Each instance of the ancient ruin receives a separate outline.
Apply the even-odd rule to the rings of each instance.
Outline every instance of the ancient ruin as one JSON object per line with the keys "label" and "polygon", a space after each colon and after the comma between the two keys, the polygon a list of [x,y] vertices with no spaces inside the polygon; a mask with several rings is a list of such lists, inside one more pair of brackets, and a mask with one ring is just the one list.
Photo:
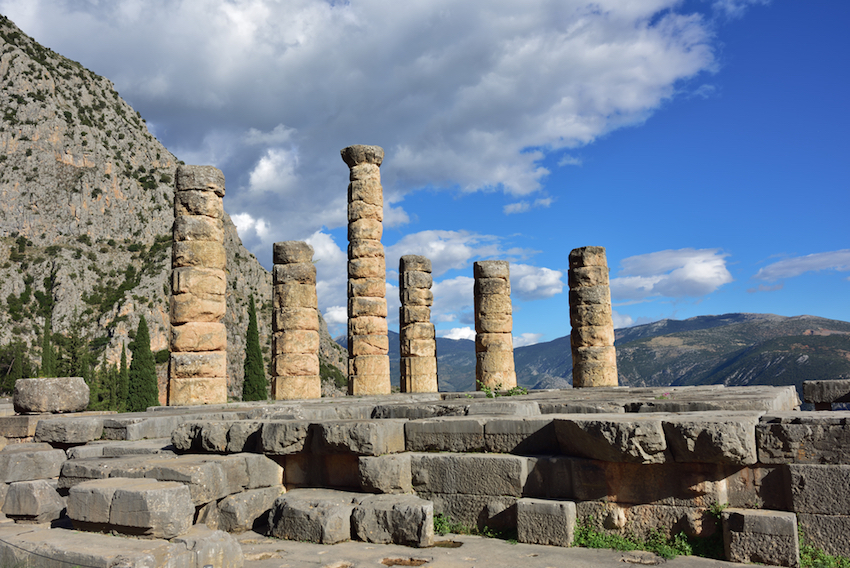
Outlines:
{"label": "ancient ruin", "polygon": [[431,261],[423,256],[405,255],[400,258],[399,269],[399,291],[401,304],[399,313],[400,343],[400,392],[438,392],[438,385],[435,328],[430,319],[430,313],[433,302],[431,267]]}
{"label": "ancient ruin", "polygon": [[380,181],[380,167],[384,154],[383,149],[376,146],[353,145],[342,150],[340,155],[350,169],[350,183],[348,187],[348,347],[349,354],[348,389],[350,395],[389,394],[391,389],[389,359],[386,293],[386,271],[384,251],[382,243],[383,191]]}
{"label": "ancient ruin", "polygon": [[225,182],[222,171],[210,166],[177,166],[175,191],[172,260],[171,304],[170,308],[171,326],[168,399],[169,406],[225,403],[227,399],[227,343],[225,326],[222,321],[226,311],[226,256],[223,242],[224,236],[222,223]]}
{"label": "ancient ruin", "polygon": [[313,248],[305,242],[289,241],[274,243],[273,254],[273,302],[272,375],[271,392],[274,400],[321,398],[321,383],[319,357],[319,319],[316,288],[316,268],[312,261]]}
{"label": "ancient ruin", "polygon": [[476,389],[510,389],[517,386],[514,360],[512,334],[512,313],[509,265],[507,261],[492,260],[475,262],[473,266],[474,278],[474,302],[476,341]]}
{"label": "ancient ruin", "polygon": [[618,386],[618,378],[607,261],[604,247],[589,246],[571,250],[569,257],[569,299],[571,328],[571,345],[573,365],[573,387],[587,387]]}

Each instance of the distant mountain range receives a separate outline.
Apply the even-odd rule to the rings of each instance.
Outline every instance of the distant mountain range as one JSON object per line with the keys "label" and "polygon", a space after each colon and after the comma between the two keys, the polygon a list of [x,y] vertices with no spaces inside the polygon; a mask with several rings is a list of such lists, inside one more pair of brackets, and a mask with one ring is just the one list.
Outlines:
{"label": "distant mountain range", "polygon": [[[767,314],[738,313],[715,316],[701,316],[683,320],[667,320],[616,330],[616,343],[620,384],[626,386],[653,386],[723,384],[732,386],[755,385],[796,385],[799,391],[803,380],[816,379],[850,378],[850,323],[811,316],[786,317]],[[566,388],[572,383],[572,365],[569,335],[548,342],[516,348],[515,356],[518,384],[530,388]],[[437,338],[440,391],[462,391],[474,389],[475,361],[475,341]],[[393,383],[398,385],[399,369],[399,335],[390,331],[390,354]],[[345,337],[336,340],[345,347]]]}

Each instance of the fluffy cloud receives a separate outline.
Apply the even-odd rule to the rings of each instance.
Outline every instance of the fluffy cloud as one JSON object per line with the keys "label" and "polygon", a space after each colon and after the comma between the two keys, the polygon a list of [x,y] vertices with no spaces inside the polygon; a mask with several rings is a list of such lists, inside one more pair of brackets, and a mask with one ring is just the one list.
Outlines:
{"label": "fluffy cloud", "polygon": [[613,309],[612,314],[613,325],[615,329],[618,329],[628,327],[635,325],[635,320],[630,316],[626,314],[621,314]]}
{"label": "fluffy cloud", "polygon": [[544,299],[561,293],[564,285],[562,281],[563,272],[541,267],[537,267],[524,264],[512,263],[510,267],[511,291],[513,298],[524,300]]}
{"label": "fluffy cloud", "polygon": [[757,279],[771,281],[798,276],[806,272],[820,271],[825,270],[850,271],[850,248],[834,251],[789,258],[775,262],[761,269],[753,277]]}
{"label": "fluffy cloud", "polygon": [[675,298],[703,296],[712,292],[724,284],[732,282],[733,278],[726,267],[726,254],[717,249],[687,249],[668,250],[630,257],[622,260],[619,275],[610,280],[612,297],[620,301],[637,301],[656,296]]}
{"label": "fluffy cloud", "polygon": [[520,213],[528,211],[534,208],[548,208],[554,200],[551,198],[541,198],[533,201],[534,202],[526,201],[522,201],[506,205],[503,207],[503,211],[506,215],[509,214]]}
{"label": "fluffy cloud", "polygon": [[[347,169],[336,153],[349,143],[378,143],[388,151],[382,171],[388,203],[388,224],[403,225],[408,217],[401,204],[405,194],[423,187],[502,191],[519,197],[535,193],[549,172],[539,162],[549,154],[573,150],[617,128],[640,123],[675,93],[679,82],[715,68],[710,22],[677,0],[602,0],[590,3],[582,0],[508,2],[436,0],[327,2],[323,0],[138,0],[131,2],[81,2],[69,0],[0,0],[0,10],[41,42],[113,80],[121,94],[143,114],[165,144],[187,163],[210,163],[223,169],[228,181],[227,210],[267,223],[268,236],[248,243],[263,263],[270,266],[270,242],[305,238],[322,228],[345,224]],[[716,5],[730,14],[757,0],[722,0]],[[507,210],[513,212],[544,203],[524,198]]]}
{"label": "fluffy cloud", "polygon": [[434,304],[432,308],[432,319],[435,323],[454,322],[474,324],[473,304],[474,278],[465,276],[460,276],[450,279],[445,279],[439,282],[435,282],[431,288],[434,295]]}
{"label": "fluffy cloud", "polygon": [[449,339],[459,340],[460,339],[475,340],[476,334],[475,330],[471,327],[460,327],[451,329],[445,332],[440,333],[440,336]]}
{"label": "fluffy cloud", "polygon": [[513,345],[514,348],[532,345],[537,344],[544,335],[540,333],[524,333],[520,335],[512,337]]}

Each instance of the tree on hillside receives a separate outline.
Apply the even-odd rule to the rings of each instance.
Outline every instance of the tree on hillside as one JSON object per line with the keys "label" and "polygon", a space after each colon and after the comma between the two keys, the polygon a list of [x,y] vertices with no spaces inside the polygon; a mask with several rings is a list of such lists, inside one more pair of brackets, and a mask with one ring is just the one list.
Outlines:
{"label": "tree on hillside", "polygon": [[127,410],[131,412],[143,411],[150,406],[158,406],[158,387],[154,356],[151,351],[148,327],[144,316],[141,316],[135,338],[130,347],[132,358],[128,373],[128,387]]}
{"label": "tree on hillside", "polygon": [[7,393],[12,393],[14,389],[15,383],[19,378],[28,378],[34,376],[32,367],[27,354],[26,345],[20,341],[16,341],[7,345],[0,347],[0,392]]}
{"label": "tree on hillside", "polygon": [[47,276],[43,281],[45,292],[36,290],[34,295],[38,303],[38,312],[44,319],[44,326],[41,345],[42,355],[42,360],[38,375],[42,377],[55,377],[57,373],[57,356],[53,344],[53,328],[52,323],[53,311],[56,301],[54,294],[58,285],[57,280],[58,268],[54,261]]}
{"label": "tree on hillside", "polygon": [[129,377],[126,352],[126,346],[122,344],[122,350],[118,378],[116,409],[117,411],[122,412],[127,410],[129,391]]}
{"label": "tree on hillside", "polygon": [[260,345],[255,303],[253,295],[251,295],[248,312],[249,318],[246,339],[246,352],[243,369],[244,373],[242,401],[267,400],[267,384]]}

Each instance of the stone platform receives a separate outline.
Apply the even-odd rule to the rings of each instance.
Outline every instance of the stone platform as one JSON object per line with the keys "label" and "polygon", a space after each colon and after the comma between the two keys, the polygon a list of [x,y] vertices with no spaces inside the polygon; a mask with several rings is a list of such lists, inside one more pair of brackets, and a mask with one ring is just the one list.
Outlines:
{"label": "stone platform", "polygon": [[[799,412],[797,395],[792,387],[713,387],[603,388],[532,392],[521,396],[487,398],[483,392],[415,394],[150,409],[143,413],[96,416],[44,416],[36,421],[33,436],[10,437],[0,456],[1,491],[8,492],[12,484],[41,479],[53,485],[64,500],[77,485],[104,478],[150,478],[170,487],[175,482],[188,486],[195,527],[204,525],[225,535],[250,530],[269,531],[279,519],[300,519],[314,527],[311,534],[334,534],[333,540],[351,538],[373,542],[405,542],[427,547],[426,519],[441,513],[467,525],[516,532],[536,542],[567,543],[570,534],[566,524],[548,536],[528,527],[547,525],[546,517],[593,524],[600,530],[645,537],[655,530],[707,538],[721,529],[710,512],[719,505],[795,514],[814,543],[832,553],[850,554],[841,535],[849,531],[850,499],[843,489],[850,461],[850,412]],[[324,515],[338,523],[335,534],[291,499],[278,499],[295,490],[334,490],[313,508],[331,511],[343,491],[345,513]],[[751,548],[765,537],[742,535]],[[395,525],[406,526],[407,536],[392,535]],[[87,443],[82,432],[101,433]],[[300,534],[290,527],[278,532]],[[86,428],[69,427],[83,420]]]}

